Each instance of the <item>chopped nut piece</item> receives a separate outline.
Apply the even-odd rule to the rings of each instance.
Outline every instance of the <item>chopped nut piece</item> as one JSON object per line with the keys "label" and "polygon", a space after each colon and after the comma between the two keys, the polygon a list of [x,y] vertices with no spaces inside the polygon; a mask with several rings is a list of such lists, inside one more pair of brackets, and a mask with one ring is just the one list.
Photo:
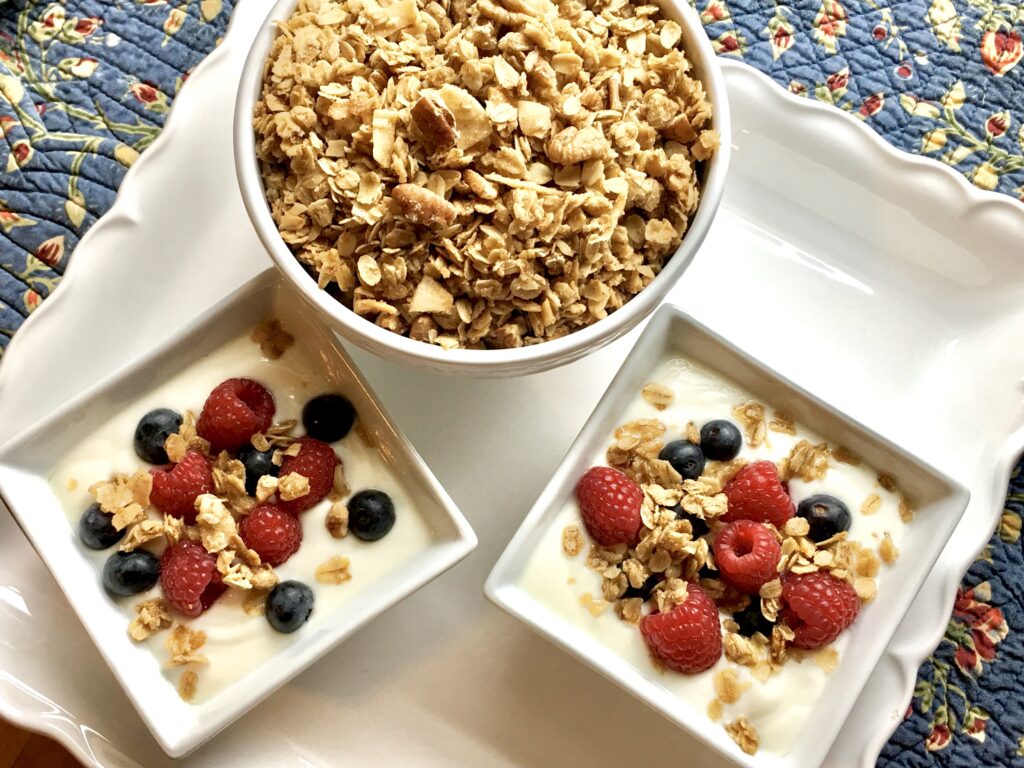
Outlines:
{"label": "chopped nut piece", "polygon": [[739,718],[725,725],[725,730],[743,752],[749,755],[753,755],[757,753],[759,746],[759,738],[756,730],[744,716]]}
{"label": "chopped nut piece", "polygon": [[395,187],[392,192],[392,196],[397,203],[403,215],[415,224],[421,225],[431,229],[440,229],[452,225],[457,215],[457,211],[452,204],[439,195],[423,187],[412,184],[402,184]]}
{"label": "chopped nut piece", "polygon": [[570,165],[601,158],[607,155],[610,149],[609,142],[597,127],[591,126],[580,129],[570,126],[563,129],[550,139],[546,148],[547,156],[552,162],[562,165]]}
{"label": "chopped nut piece", "polygon": [[809,521],[803,517],[791,517],[785,524],[783,531],[786,535],[796,537],[807,536],[810,531]]}
{"label": "chopped nut piece", "polygon": [[413,294],[409,307],[410,311],[420,313],[438,313],[447,312],[452,309],[454,302],[452,295],[440,283],[428,276],[424,276]]}
{"label": "chopped nut piece", "polygon": [[129,624],[129,636],[137,642],[141,642],[153,634],[171,626],[172,621],[168,606],[162,598],[156,598],[139,602],[135,607],[136,615]]}
{"label": "chopped nut piece", "polygon": [[422,137],[425,146],[429,152],[445,152],[452,148],[456,145],[458,135],[454,115],[446,104],[425,96],[420,98],[411,110],[411,116]]}
{"label": "chopped nut piece", "polygon": [[291,472],[278,478],[278,496],[283,501],[289,501],[300,498],[306,495],[310,492],[310,487],[309,478],[296,472]]}
{"label": "chopped nut piece", "polygon": [[270,319],[255,327],[250,334],[250,340],[259,345],[263,355],[272,361],[278,359],[294,344],[294,337],[282,328],[279,321],[275,319]]}
{"label": "chopped nut piece", "polygon": [[343,556],[334,556],[317,567],[315,574],[317,582],[325,584],[331,584],[338,585],[351,579],[350,566],[350,558]]}
{"label": "chopped nut piece", "polygon": [[197,689],[198,675],[194,670],[185,670],[182,674],[179,681],[178,690],[180,697],[186,701],[191,701],[194,697]]}
{"label": "chopped nut piece", "polygon": [[346,505],[341,502],[336,502],[331,505],[326,517],[326,527],[332,537],[337,539],[344,538],[348,532],[349,513]]}
{"label": "chopped nut piece", "polygon": [[278,477],[268,474],[260,477],[257,483],[255,496],[258,502],[262,503],[267,501],[278,491],[279,481]]}
{"label": "chopped nut piece", "polygon": [[573,557],[579,554],[583,547],[583,538],[577,525],[567,525],[562,532],[562,549],[568,556]]}

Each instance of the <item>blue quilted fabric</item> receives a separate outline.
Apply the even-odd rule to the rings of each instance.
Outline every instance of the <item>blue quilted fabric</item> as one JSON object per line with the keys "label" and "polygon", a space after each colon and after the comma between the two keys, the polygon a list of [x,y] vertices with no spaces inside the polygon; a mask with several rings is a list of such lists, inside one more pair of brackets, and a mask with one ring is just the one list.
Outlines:
{"label": "blue quilted fabric", "polygon": [[[55,287],[79,238],[111,204],[124,172],[157,135],[171,103],[187,74],[217,43],[227,23],[234,0],[75,0],[49,4],[20,0],[0,5],[0,316],[0,353],[21,322]],[[985,0],[906,0],[895,5],[884,0],[824,0],[788,5],[762,0],[696,0],[697,8],[719,55],[739,58],[763,71],[794,93],[829,102],[865,121],[895,146],[950,164],[978,186],[1024,199],[1024,2]],[[1000,528],[962,584],[944,641],[920,671],[915,696],[905,720],[878,760],[884,768],[1024,766],[1024,712],[1019,705],[1024,689],[1024,553],[1020,537],[1024,505],[1024,477],[1017,468]]]}

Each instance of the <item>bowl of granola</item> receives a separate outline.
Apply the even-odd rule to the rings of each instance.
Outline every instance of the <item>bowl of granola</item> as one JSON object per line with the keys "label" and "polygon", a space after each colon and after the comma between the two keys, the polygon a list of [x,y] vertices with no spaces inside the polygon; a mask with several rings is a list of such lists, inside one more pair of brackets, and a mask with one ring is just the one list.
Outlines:
{"label": "bowl of granola", "polygon": [[781,376],[679,310],[666,304],[657,311],[549,483],[489,575],[484,591],[489,599],[722,754],[732,765],[816,768],[822,764],[859,694],[966,508],[970,492],[955,481]]}
{"label": "bowl of granola", "polygon": [[641,5],[612,0],[494,0],[427,3],[416,0],[282,0],[274,6],[245,63],[235,113],[235,161],[243,199],[257,232],[282,274],[338,333],[376,354],[446,372],[499,376],[538,372],[579,358],[632,329],[657,306],[690,263],[709,228],[721,198],[729,154],[729,116],[723,79],[696,13],[680,0]]}

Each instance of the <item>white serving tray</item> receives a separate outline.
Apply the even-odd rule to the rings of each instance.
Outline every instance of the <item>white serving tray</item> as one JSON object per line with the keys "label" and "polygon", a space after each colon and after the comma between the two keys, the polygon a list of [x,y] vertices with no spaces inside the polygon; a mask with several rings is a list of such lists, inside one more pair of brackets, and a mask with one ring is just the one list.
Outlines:
{"label": "white serving tray", "polygon": [[[734,148],[729,189],[707,242],[669,299],[783,374],[966,485],[973,495],[970,506],[848,721],[826,766],[869,766],[906,709],[918,665],[943,634],[958,581],[998,521],[1010,469],[1024,442],[1024,404],[1018,384],[1024,368],[1024,265],[1016,240],[1024,229],[1024,205],[976,190],[948,168],[897,152],[846,113],[794,97],[744,65],[723,60],[733,112]],[[505,380],[450,379],[418,372],[356,352],[353,356],[382,401],[474,526],[481,545],[465,562],[395,608],[180,764],[189,768],[395,764],[415,766],[629,765],[639,743],[654,754],[686,754],[693,767],[721,765],[721,758],[485,601],[481,590],[487,573],[545,484],[636,337],[631,335],[585,360],[532,378]],[[128,175],[113,210],[83,239],[59,291],[18,332],[0,366],[0,443],[156,342],[264,268],[269,261],[248,223],[235,182],[231,157],[231,109],[238,72],[266,4],[242,0],[223,45],[198,68],[177,100],[166,130]],[[36,556],[6,512],[0,515],[0,715],[59,739],[84,762],[101,766],[169,766]]]}

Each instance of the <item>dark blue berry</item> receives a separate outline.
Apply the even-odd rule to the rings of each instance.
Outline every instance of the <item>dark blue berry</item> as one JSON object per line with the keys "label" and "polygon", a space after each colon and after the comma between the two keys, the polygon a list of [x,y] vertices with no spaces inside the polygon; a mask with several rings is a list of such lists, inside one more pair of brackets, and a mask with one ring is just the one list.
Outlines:
{"label": "dark blue berry", "polygon": [[808,520],[810,530],[808,536],[813,542],[820,542],[830,538],[840,532],[849,530],[852,521],[851,514],[847,506],[840,500],[830,495],[824,494],[817,494],[801,501],[798,505],[796,515]]}
{"label": "dark blue berry", "polygon": [[315,397],[306,403],[302,413],[302,421],[307,434],[312,437],[328,443],[333,443],[345,437],[352,427],[356,416],[355,410],[348,398],[335,394],[326,394]]}
{"label": "dark blue berry", "polygon": [[700,430],[700,444],[706,458],[718,461],[729,461],[737,456],[742,446],[742,435],[737,426],[726,420],[715,420],[707,423]]}
{"label": "dark blue berry", "polygon": [[376,541],[388,533],[394,525],[396,516],[393,502],[387,494],[379,490],[371,489],[358,492],[348,501],[349,521],[349,530],[356,536],[365,541]]}
{"label": "dark blue berry", "polygon": [[663,579],[663,574],[651,574],[641,587],[637,588],[630,585],[622,595],[623,598],[634,598],[639,597],[645,602],[649,600],[654,589]]}
{"label": "dark blue berry", "polygon": [[171,409],[161,408],[150,411],[141,418],[136,428],[134,436],[134,448],[138,456],[143,460],[152,464],[167,464],[169,459],[164,448],[164,444],[168,436],[179,431],[182,421],[181,415]]}
{"label": "dark blue berry", "polygon": [[695,539],[705,535],[711,530],[706,521],[696,516],[684,511],[681,504],[677,504],[672,510],[678,519],[686,520],[690,522],[692,529],[692,537]]}
{"label": "dark blue berry", "polygon": [[668,444],[660,451],[658,458],[669,462],[676,471],[685,479],[696,479],[702,474],[705,464],[705,457],[700,447],[686,440],[678,440]]}
{"label": "dark blue berry", "polygon": [[279,583],[269,594],[266,603],[266,617],[271,626],[276,630],[283,633],[291,633],[300,628],[309,618],[313,609],[314,597],[312,590],[306,584],[292,580]]}
{"label": "dark blue berry", "polygon": [[103,585],[110,594],[118,596],[131,596],[147,590],[156,584],[159,574],[159,559],[147,550],[135,550],[131,552],[117,552],[110,556],[104,566],[102,576]]}
{"label": "dark blue berry", "polygon": [[245,489],[250,496],[255,495],[258,481],[263,475],[277,476],[281,468],[272,462],[274,451],[273,447],[266,451],[260,451],[248,444],[239,451],[238,458],[243,464],[245,468]]}
{"label": "dark blue berry", "polygon": [[125,534],[125,529],[118,531],[112,524],[112,515],[103,512],[98,503],[94,503],[85,511],[80,519],[78,530],[80,539],[87,547],[97,550],[107,549],[122,539]]}
{"label": "dark blue berry", "polygon": [[774,624],[764,617],[759,600],[755,600],[744,610],[733,614],[733,619],[739,627],[738,633],[748,638],[760,631],[766,638],[771,638]]}

